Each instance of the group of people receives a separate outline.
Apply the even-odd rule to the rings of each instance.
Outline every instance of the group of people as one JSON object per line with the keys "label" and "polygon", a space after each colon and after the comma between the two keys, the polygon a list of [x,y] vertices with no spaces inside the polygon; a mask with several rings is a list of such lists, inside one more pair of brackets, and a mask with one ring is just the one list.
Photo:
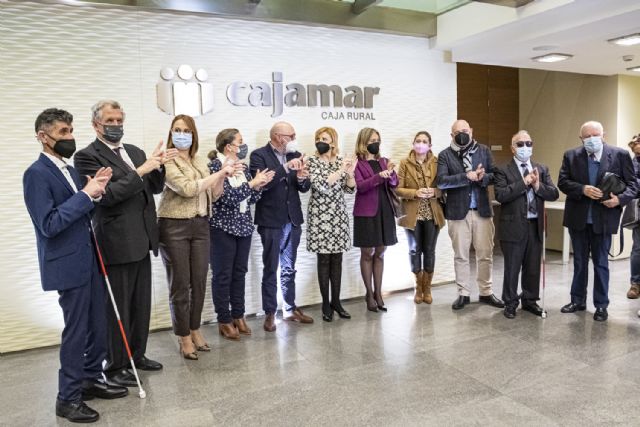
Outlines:
{"label": "group of people", "polygon": [[[341,156],[337,131],[327,126],[315,131],[315,152],[308,157],[297,150],[295,128],[285,121],[273,124],[267,144],[250,152],[238,129],[222,129],[207,157],[199,154],[199,138],[194,119],[184,114],[173,118],[165,144],[162,140],[148,158],[137,146],[123,143],[125,112],[119,103],[107,99],[92,106],[92,123],[97,139],[76,153],[72,114],[55,108],[45,110],[36,118],[35,131],[43,152],[24,174],[24,198],[35,229],[43,290],[57,290],[64,317],[56,414],[75,422],[95,422],[100,415],[83,402],[93,398],[113,399],[128,395],[127,387],[137,386],[122,338],[117,313],[107,298],[99,263],[104,262],[124,332],[129,341],[135,366],[142,370],[162,370],[162,364],[146,357],[151,305],[151,253],[160,254],[166,270],[172,323],[182,357],[192,361],[211,349],[200,330],[209,267],[212,273],[211,288],[220,336],[235,341],[252,333],[245,319],[245,285],[252,235],[256,226],[262,245],[262,304],[265,332],[275,332],[279,278],[284,320],[310,325],[314,320],[296,305],[295,267],[303,220],[300,193],[310,192],[307,216],[307,250],[317,254],[317,274],[324,322],[352,318],[340,301],[343,253],[353,246],[360,248],[360,266],[368,311],[387,312],[382,293],[385,249],[397,242],[396,223],[406,230],[410,267],[415,276],[414,302],[431,304],[437,238],[446,222],[455,254],[454,265],[458,296],[451,307],[457,311],[468,305],[473,281],[469,257],[473,245],[477,267],[475,278],[482,302],[504,310],[505,318],[515,318],[517,307],[540,316],[539,284],[544,224],[544,203],[560,197],[546,166],[531,160],[534,142],[526,130],[514,134],[511,144],[513,159],[503,166],[494,166],[490,149],[473,139],[473,130],[465,120],[456,120],[451,129],[451,144],[436,157],[429,132],[418,131],[399,166],[380,154],[381,136],[377,129],[365,128],[358,133],[354,155]],[[585,309],[589,252],[594,262],[596,320],[607,320],[608,250],[623,206],[636,196],[638,188],[630,156],[623,150],[604,144],[601,124],[587,121],[579,131],[583,146],[565,152],[558,186],[567,196],[564,224],[569,228],[574,250],[574,274],[570,303],[562,308],[563,313]],[[502,300],[492,293],[494,222],[488,187],[492,185],[500,206],[499,237],[505,261]],[[623,193],[605,196],[597,187],[605,171],[616,173],[627,185]],[[355,194],[352,229],[344,195]],[[640,273],[632,268],[632,291],[640,295]],[[634,257],[640,257],[640,243],[634,242]],[[157,210],[153,194],[162,194]],[[74,155],[74,167],[64,161]]]}

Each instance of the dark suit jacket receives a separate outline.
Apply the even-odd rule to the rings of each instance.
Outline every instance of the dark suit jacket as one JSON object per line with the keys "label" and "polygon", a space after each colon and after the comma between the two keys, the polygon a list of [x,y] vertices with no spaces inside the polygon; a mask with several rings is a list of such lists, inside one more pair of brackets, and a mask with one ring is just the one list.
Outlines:
{"label": "dark suit jacket", "polygon": [[[75,166],[80,174],[93,176],[100,167],[111,167],[113,171],[112,177],[106,188],[106,192],[94,211],[94,229],[107,265],[135,262],[146,258],[150,249],[157,255],[159,237],[155,203],[153,195],[162,192],[164,184],[164,168],[160,171],[153,171],[142,178],[108,147],[97,139],[84,149],[77,152],[74,157]],[[123,144],[124,148],[137,168],[147,160],[144,151],[133,145]]]}
{"label": "dark suit jacket", "polygon": [[593,231],[598,234],[604,233],[611,234],[616,234],[619,227],[619,221],[623,206],[636,196],[638,185],[635,178],[633,165],[629,153],[623,149],[604,144],[600,163],[600,167],[597,176],[596,187],[600,182],[606,170],[616,174],[625,182],[627,186],[624,192],[618,195],[621,205],[614,208],[608,208],[600,203],[589,198],[583,194],[583,186],[589,185],[588,166],[588,158],[586,150],[582,147],[571,149],[564,153],[562,164],[559,175],[558,184],[559,189],[567,195],[565,206],[563,225],[576,230],[583,230],[586,224],[589,205],[592,204]]}
{"label": "dark suit jacket", "polygon": [[487,188],[493,183],[493,161],[491,152],[487,146],[478,143],[478,149],[472,156],[472,167],[474,171],[480,163],[485,169],[485,174],[481,182],[471,182],[467,178],[462,159],[449,147],[439,153],[438,157],[437,180],[437,187],[442,190],[445,195],[445,218],[449,220],[460,220],[465,218],[469,210],[472,188],[477,188],[477,206],[479,215],[483,217],[493,217],[493,210],[490,204]]}
{"label": "dark suit jacket", "polygon": [[[295,225],[303,224],[303,218],[299,193],[307,192],[311,186],[309,178],[299,182],[295,171],[291,170],[287,173],[274,153],[271,145],[267,143],[266,145],[253,151],[250,156],[250,171],[253,177],[258,170],[269,169],[275,171],[275,175],[271,182],[263,187],[262,196],[256,204],[254,223],[260,226],[271,227],[281,227],[290,222]],[[286,154],[287,161],[302,156],[299,152]]]}
{"label": "dark suit jacket", "polygon": [[[512,160],[505,165],[496,168],[494,175],[494,188],[496,200],[501,203],[499,223],[499,240],[516,242],[525,238],[528,224],[527,213],[528,208],[527,193],[528,188],[525,184],[519,166]],[[556,201],[559,196],[558,190],[553,183],[547,167],[541,164],[531,161],[532,167],[538,169],[540,182],[539,189],[535,193],[536,206],[538,215],[538,235],[542,242],[544,232],[544,201]]]}
{"label": "dark suit jacket", "polygon": [[[35,229],[42,287],[46,291],[55,290],[59,291],[87,285],[91,280],[94,253],[91,234],[91,212],[95,206],[89,196],[79,190],[76,194],[58,167],[42,153],[38,159],[25,172],[23,178],[23,190],[25,203]],[[78,190],[83,187],[82,179],[72,166],[68,169]]]}

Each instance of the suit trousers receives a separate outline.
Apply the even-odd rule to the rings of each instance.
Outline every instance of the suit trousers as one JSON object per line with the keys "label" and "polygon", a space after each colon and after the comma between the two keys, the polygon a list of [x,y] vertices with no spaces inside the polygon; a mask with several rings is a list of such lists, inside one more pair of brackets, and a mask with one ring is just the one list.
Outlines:
{"label": "suit trousers", "polygon": [[262,293],[263,309],[266,314],[274,314],[277,309],[277,275],[278,263],[280,266],[280,283],[284,304],[284,311],[291,312],[296,308],[295,301],[295,264],[297,256],[297,250],[301,236],[301,227],[288,223],[279,228],[259,226],[258,231],[261,237],[263,248],[262,258],[263,262]]}
{"label": "suit trousers", "polygon": [[77,401],[81,399],[81,389],[83,380],[89,380],[102,378],[102,364],[107,354],[107,338],[105,304],[105,284],[94,256],[90,282],[81,286],[59,292],[59,304],[63,310],[64,326],[61,339],[60,354],[59,385],[58,399],[65,401]]}
{"label": "suit trousers", "polygon": [[[138,360],[145,355],[149,331],[151,300],[151,266],[150,257],[148,253],[142,260],[130,263],[107,265],[107,270],[115,301],[117,305],[125,333],[127,337],[134,360]],[[129,361],[112,304],[107,298],[107,333],[108,351],[107,364],[105,370],[107,374],[129,367]]]}
{"label": "suit trousers", "polygon": [[433,220],[418,220],[413,230],[406,228],[405,230],[409,246],[409,255],[412,272],[417,273],[422,270],[431,273],[434,271],[435,259],[435,249],[439,232],[439,228],[435,224]]}
{"label": "suit trousers", "polygon": [[630,256],[630,275],[631,273],[630,282],[633,284],[640,284],[640,226],[636,226],[632,231],[633,244]]}
{"label": "suit trousers", "polygon": [[207,217],[196,217],[185,219],[159,218],[159,248],[166,271],[169,288],[169,304],[172,318],[173,332],[178,336],[185,337],[190,335],[190,331],[199,329],[201,322],[201,317],[205,298],[208,269],[209,243],[209,222]]}
{"label": "suit trousers", "polygon": [[540,272],[541,266],[542,246],[542,242],[539,237],[538,228],[538,221],[542,219],[533,219],[527,221],[527,231],[523,239],[519,241],[507,241],[501,240],[500,243],[504,258],[504,273],[502,298],[506,306],[516,308],[519,304],[518,285],[520,274],[522,272],[521,276],[522,300],[523,305],[534,304],[539,298]]}
{"label": "suit trousers", "polygon": [[491,217],[481,217],[476,210],[470,209],[463,220],[448,220],[448,232],[452,242],[454,253],[454,266],[456,282],[459,295],[469,296],[471,289],[471,275],[469,258],[470,254],[470,247],[473,246],[475,251],[477,271],[476,282],[481,296],[487,296],[492,294],[492,273],[494,238],[495,228]]}
{"label": "suit trousers", "polygon": [[574,254],[574,273],[571,288],[571,301],[578,304],[586,304],[587,289],[588,283],[588,274],[589,254],[591,254],[594,271],[594,279],[593,300],[595,308],[607,308],[609,303],[608,295],[609,281],[608,253],[611,246],[611,234],[598,234],[593,232],[593,228],[591,224],[587,224],[583,230],[578,230],[569,228],[569,232]]}
{"label": "suit trousers", "polygon": [[210,249],[210,261],[212,272],[212,279],[211,284],[213,301],[218,323],[230,323],[234,319],[243,318],[245,313],[245,277],[248,270],[248,262],[251,245],[252,236],[236,236],[216,228],[210,228],[211,243]]}

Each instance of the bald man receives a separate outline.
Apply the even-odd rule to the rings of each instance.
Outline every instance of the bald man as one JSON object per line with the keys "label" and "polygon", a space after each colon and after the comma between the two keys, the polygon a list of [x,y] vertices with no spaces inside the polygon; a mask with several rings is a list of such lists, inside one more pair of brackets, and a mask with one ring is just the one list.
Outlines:
{"label": "bald man", "polygon": [[264,331],[271,332],[276,331],[275,316],[277,309],[277,271],[280,264],[280,284],[284,302],[283,315],[284,320],[307,324],[313,323],[313,319],[305,314],[295,305],[295,265],[303,220],[299,193],[309,192],[310,186],[309,174],[305,164],[304,155],[297,151],[295,139],[296,135],[293,126],[286,122],[276,122],[270,130],[270,141],[264,146],[252,152],[250,158],[250,171],[254,177],[258,171],[268,169],[275,172],[273,179],[263,187],[261,199],[256,203],[254,223],[257,224],[263,247],[262,303],[265,314]]}
{"label": "bald man", "polygon": [[[608,294],[609,278],[608,255],[611,244],[611,234],[617,234],[622,207],[635,197],[637,192],[637,184],[631,159],[626,150],[605,143],[603,125],[596,121],[588,121],[581,126],[579,137],[583,145],[565,152],[559,174],[558,187],[566,196],[563,225],[568,228],[574,253],[574,270],[571,288],[571,302],[561,308],[561,313],[572,313],[586,310],[589,253],[594,264],[594,278],[593,301],[596,310],[594,316],[594,321],[606,321],[608,317],[607,307],[609,303]],[[625,182],[626,188],[623,193],[606,195],[598,188],[605,172],[613,172]]]}
{"label": "bald man", "polygon": [[493,159],[489,148],[473,140],[473,130],[466,120],[457,120],[452,124],[450,145],[438,155],[437,186],[446,195],[445,216],[454,251],[454,265],[458,296],[452,305],[452,310],[460,310],[470,303],[471,275],[469,259],[470,247],[474,246],[477,267],[476,282],[479,289],[479,302],[503,309],[504,303],[494,295],[492,288],[492,273],[494,236],[493,211],[490,203],[487,189],[493,182]]}

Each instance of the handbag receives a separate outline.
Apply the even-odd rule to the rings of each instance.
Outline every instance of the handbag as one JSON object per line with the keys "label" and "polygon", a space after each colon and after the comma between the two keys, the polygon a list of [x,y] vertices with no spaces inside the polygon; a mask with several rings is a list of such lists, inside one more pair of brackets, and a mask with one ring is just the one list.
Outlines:
{"label": "handbag", "polygon": [[626,228],[632,229],[639,225],[640,225],[640,199],[633,199],[624,209],[621,220],[621,227]]}
{"label": "handbag", "polygon": [[603,197],[599,201],[605,201],[611,199],[610,194],[612,193],[617,195],[623,192],[626,188],[626,183],[617,175],[611,172],[605,172],[601,181],[598,187],[603,193]]}
{"label": "handbag", "polygon": [[386,190],[389,197],[394,214],[395,218],[403,218],[406,214],[403,205],[400,198],[397,194],[394,189],[391,188],[385,183]]}

